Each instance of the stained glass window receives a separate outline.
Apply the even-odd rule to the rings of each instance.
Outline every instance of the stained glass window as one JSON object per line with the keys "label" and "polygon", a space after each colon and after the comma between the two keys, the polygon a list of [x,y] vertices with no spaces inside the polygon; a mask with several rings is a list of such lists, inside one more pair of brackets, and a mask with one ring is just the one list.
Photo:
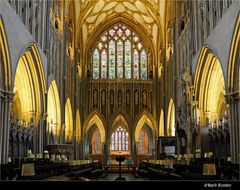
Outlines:
{"label": "stained glass window", "polygon": [[134,55],[133,62],[133,78],[135,79],[139,79],[139,54],[137,50],[135,48],[134,50],[134,54],[133,57]]}
{"label": "stained glass window", "polygon": [[109,44],[109,77],[110,79],[114,79],[115,77],[115,45],[114,41],[110,41]]}
{"label": "stained glass window", "polygon": [[126,131],[123,127],[119,126],[115,131],[115,132],[112,133],[111,143],[112,147],[112,150],[116,151],[125,150],[129,150],[129,145],[128,147],[129,142],[127,141],[129,141],[128,136],[128,132],[126,132]]}
{"label": "stained glass window", "polygon": [[99,79],[99,53],[98,49],[96,49],[94,50],[93,59],[93,78],[95,79]]}
{"label": "stained glass window", "polygon": [[141,79],[147,79],[147,55],[145,49],[142,49],[141,53],[140,57],[141,55],[140,60],[140,65],[141,75]]}
{"label": "stained glass window", "polygon": [[107,54],[105,48],[102,52],[101,59],[101,78],[107,78]]}
{"label": "stained glass window", "polygon": [[108,79],[112,80],[117,78],[132,79],[139,79],[144,80],[148,79],[148,68],[147,51],[144,46],[142,42],[140,37],[128,27],[121,24],[116,24],[111,28],[104,32],[100,37],[96,44],[93,55],[93,79]]}
{"label": "stained glass window", "polygon": [[127,79],[131,79],[131,43],[128,39],[125,44],[125,78]]}
{"label": "stained glass window", "polygon": [[117,44],[117,74],[118,78],[123,78],[123,45],[121,41],[120,40]]}

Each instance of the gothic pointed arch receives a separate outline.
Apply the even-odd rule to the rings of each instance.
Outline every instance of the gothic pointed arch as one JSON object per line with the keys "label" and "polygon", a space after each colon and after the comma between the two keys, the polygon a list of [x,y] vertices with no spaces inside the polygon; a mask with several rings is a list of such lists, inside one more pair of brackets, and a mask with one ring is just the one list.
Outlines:
{"label": "gothic pointed arch", "polygon": [[47,108],[48,117],[47,118],[47,127],[48,127],[47,131],[48,133],[53,135],[55,139],[56,138],[59,138],[60,134],[61,122],[61,109],[59,95],[58,88],[55,80],[53,80],[50,84],[48,91]]}
{"label": "gothic pointed arch", "polygon": [[69,97],[66,101],[65,106],[65,141],[68,142],[72,142],[73,134],[73,117],[71,104],[70,99]]}
{"label": "gothic pointed arch", "polygon": [[224,96],[225,94],[225,82],[222,67],[220,61],[216,55],[210,48],[204,47],[201,52],[198,61],[197,68],[195,74],[194,82],[195,98],[198,103],[199,112],[198,115],[201,120],[201,124],[204,125],[206,121],[211,123],[222,118],[226,110],[226,105]]}
{"label": "gothic pointed arch", "polygon": [[[77,39],[82,38],[84,44],[87,38],[88,38],[87,34],[92,33],[96,28],[100,28],[99,26],[104,24],[109,18],[119,17],[121,16],[128,17],[132,20],[136,22],[144,28],[149,34],[153,36],[154,43],[157,44],[160,40],[162,43],[164,35],[162,31],[163,25],[163,14],[165,7],[165,2],[159,1],[155,2],[150,0],[144,1],[131,2],[117,1],[112,1],[110,2],[106,0],[103,0],[95,2],[95,1],[88,3],[81,3],[81,6],[85,11],[80,12],[76,26],[77,26]],[[161,14],[159,14],[159,10],[161,10]]]}
{"label": "gothic pointed arch", "polygon": [[232,43],[230,51],[228,67],[228,92],[231,93],[236,91],[240,89],[240,71],[239,73],[240,67],[240,45],[240,16],[238,16],[232,40]]}
{"label": "gothic pointed arch", "polygon": [[143,155],[154,154],[155,150],[155,141],[157,134],[157,129],[154,120],[151,115],[148,112],[144,111],[136,118],[138,118],[135,126],[135,133],[134,131],[135,142],[137,146],[138,151],[137,151],[139,155]]}
{"label": "gothic pointed arch", "polygon": [[[16,113],[16,117],[23,121],[27,123],[34,123],[34,126],[37,126],[39,121],[40,116],[45,110],[44,104],[45,100],[45,96],[46,86],[44,73],[40,56],[36,44],[31,44],[24,50],[19,59],[15,74],[14,85],[13,92],[18,94],[18,97],[21,103],[21,113]],[[15,104],[13,99],[12,109],[14,109]]]}
{"label": "gothic pointed arch", "polygon": [[124,154],[128,154],[130,153],[131,141],[131,137],[130,139],[131,133],[128,122],[127,122],[125,118],[122,114],[118,114],[115,118],[111,124],[110,130],[109,130],[110,146],[110,153],[113,154],[118,154],[119,150],[120,151],[124,152]]}
{"label": "gothic pointed arch", "polygon": [[8,45],[7,38],[5,32],[4,26],[1,17],[0,18],[0,62],[1,60],[0,74],[1,78],[0,79],[0,89],[3,89],[7,91],[10,91],[11,85],[11,76],[10,59]]}
{"label": "gothic pointed arch", "polygon": [[154,120],[152,116],[149,112],[145,111],[141,113],[140,113],[137,118],[135,122],[134,128],[135,130],[134,129],[135,133],[134,131],[135,142],[137,142],[139,138],[140,134],[140,131],[142,127],[146,124],[147,125],[151,128],[152,132],[154,135],[155,137],[157,133],[156,125]]}
{"label": "gothic pointed arch", "polygon": [[101,28],[94,32],[91,38],[87,42],[85,55],[84,56],[86,60],[92,60],[85,68],[85,76],[91,76],[90,73],[92,73],[92,78],[95,79],[110,79],[110,80],[118,78],[119,79],[141,79],[145,80],[152,77],[154,67],[152,65],[152,60],[154,60],[154,49],[148,34],[136,28],[136,24],[132,23],[131,20],[121,16],[121,17],[114,18],[108,21],[101,26]]}
{"label": "gothic pointed arch", "polygon": [[113,114],[109,120],[110,126],[113,126],[114,123],[119,116],[121,116],[124,120],[125,123],[129,126],[130,126],[130,119],[128,115],[129,114],[127,114],[123,111],[121,110],[116,111],[114,114]]}
{"label": "gothic pointed arch", "polygon": [[103,119],[104,117],[100,114],[97,112],[95,111],[87,117],[84,123],[83,131],[84,135],[86,135],[89,129],[94,125],[96,125],[96,126],[99,130],[101,138],[101,142],[104,143],[106,140],[106,132],[105,128],[106,128],[105,120]]}
{"label": "gothic pointed arch", "polygon": [[235,30],[233,35],[231,48],[230,51],[228,67],[228,94],[226,94],[226,100],[228,104],[229,108],[228,115],[229,113],[230,119],[230,126],[231,130],[230,137],[230,150],[233,164],[234,163],[239,163],[239,141],[240,143],[239,136],[239,119],[240,108],[239,104],[240,90],[240,17],[238,14],[238,18],[236,23]]}

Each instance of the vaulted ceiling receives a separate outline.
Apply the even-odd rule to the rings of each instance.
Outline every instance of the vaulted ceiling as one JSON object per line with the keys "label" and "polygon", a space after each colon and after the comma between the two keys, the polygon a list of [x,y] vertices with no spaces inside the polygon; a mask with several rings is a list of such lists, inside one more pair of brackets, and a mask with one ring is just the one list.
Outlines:
{"label": "vaulted ceiling", "polygon": [[159,41],[165,37],[163,32],[164,28],[165,12],[166,8],[167,0],[80,0],[78,1],[69,1],[70,8],[69,11],[69,15],[74,18],[75,32],[76,39],[79,43],[80,40],[82,45],[84,45],[89,37],[91,37],[102,25],[106,20],[118,17],[125,17],[130,19],[140,30],[144,30],[148,35],[151,39],[154,46],[157,47]]}

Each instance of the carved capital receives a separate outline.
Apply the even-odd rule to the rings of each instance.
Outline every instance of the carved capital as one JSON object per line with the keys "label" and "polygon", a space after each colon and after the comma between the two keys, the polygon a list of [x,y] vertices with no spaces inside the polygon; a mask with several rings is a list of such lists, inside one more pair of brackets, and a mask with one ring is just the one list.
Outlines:
{"label": "carved capital", "polygon": [[237,101],[239,101],[239,93],[237,90],[236,92],[230,93],[225,95],[225,99],[227,104],[232,104]]}

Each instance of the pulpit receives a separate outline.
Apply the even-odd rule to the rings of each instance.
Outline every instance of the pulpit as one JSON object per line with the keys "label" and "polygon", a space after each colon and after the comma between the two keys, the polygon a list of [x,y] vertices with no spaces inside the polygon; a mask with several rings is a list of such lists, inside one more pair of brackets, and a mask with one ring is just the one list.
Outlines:
{"label": "pulpit", "polygon": [[122,181],[127,180],[125,178],[121,176],[121,161],[122,163],[125,159],[125,157],[122,157],[121,155],[116,157],[116,161],[119,162],[119,176],[114,180],[120,180]]}

